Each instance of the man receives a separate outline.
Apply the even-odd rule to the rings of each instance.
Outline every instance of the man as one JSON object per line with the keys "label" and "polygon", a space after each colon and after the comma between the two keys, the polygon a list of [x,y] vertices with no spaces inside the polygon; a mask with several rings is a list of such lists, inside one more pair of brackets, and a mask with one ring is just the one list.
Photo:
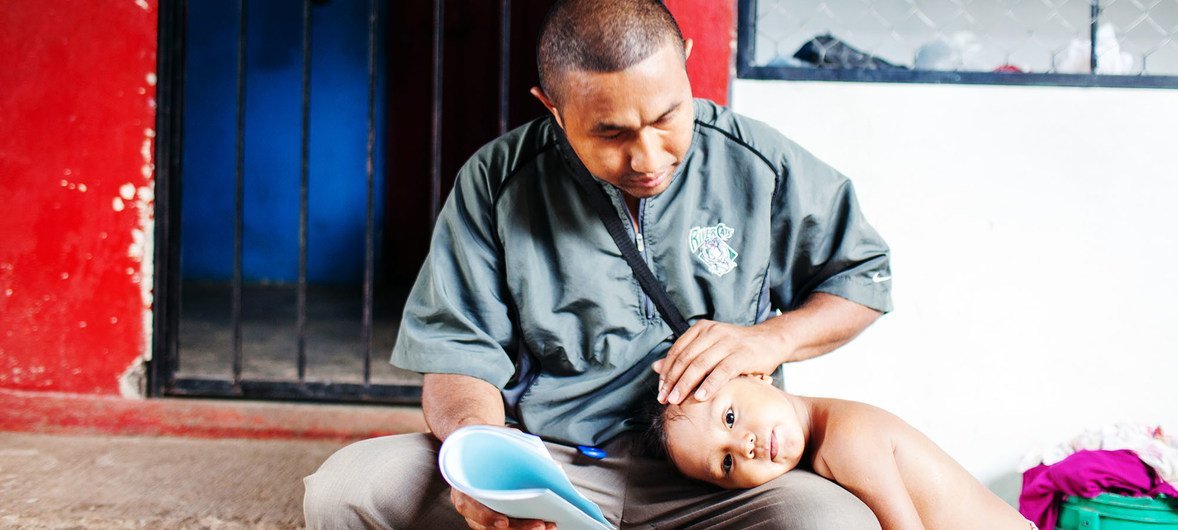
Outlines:
{"label": "man", "polygon": [[[464,425],[509,423],[543,437],[574,483],[619,527],[684,527],[879,528],[868,508],[840,487],[805,471],[795,471],[757,488],[729,493],[681,477],[667,463],[630,454],[631,432],[643,428],[633,419],[642,401],[680,402],[690,393],[704,400],[726,381],[744,373],[769,373],[781,364],[821,355],[845,343],[890,308],[888,248],[861,216],[849,181],[768,127],[701,100],[693,101],[684,65],[691,46],[658,0],[566,0],[556,4],[542,27],[538,50],[541,86],[531,91],[551,113],[485,146],[463,167],[435,228],[430,254],[409,299],[393,356],[394,365],[424,373],[423,410],[432,433],[371,439],[342,449],[306,480],[305,510],[309,527],[455,528],[545,528],[544,522],[508,519],[445,485],[435,465],[439,442]],[[566,140],[579,159],[596,178],[629,228],[642,256],[692,326],[678,341],[660,318],[577,183],[559,145]],[[599,447],[608,455],[598,461],[578,452],[576,445]]]}

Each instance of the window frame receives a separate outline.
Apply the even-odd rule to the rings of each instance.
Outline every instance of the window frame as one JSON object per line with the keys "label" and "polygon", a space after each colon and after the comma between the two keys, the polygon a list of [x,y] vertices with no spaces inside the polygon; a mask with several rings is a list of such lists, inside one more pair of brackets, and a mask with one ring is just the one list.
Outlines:
{"label": "window frame", "polygon": [[1178,75],[1122,75],[1098,74],[1018,73],[892,69],[855,69],[779,66],[763,66],[755,64],[757,0],[738,0],[737,28],[736,79],[877,83],[896,83],[1041,86],[1178,89]]}

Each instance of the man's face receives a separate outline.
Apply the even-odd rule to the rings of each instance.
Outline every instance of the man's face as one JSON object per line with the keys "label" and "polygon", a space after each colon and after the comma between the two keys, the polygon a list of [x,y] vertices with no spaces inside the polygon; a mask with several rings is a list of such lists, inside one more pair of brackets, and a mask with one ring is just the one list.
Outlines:
{"label": "man's face", "polygon": [[682,473],[690,477],[727,488],[748,488],[760,485],[782,475],[797,466],[804,452],[805,440],[794,404],[785,393],[771,386],[768,382],[748,377],[741,377],[728,382],[710,400],[701,402],[691,397],[678,406],[668,406],[665,426],[670,459]]}
{"label": "man's face", "polygon": [[609,73],[573,71],[563,73],[557,81],[560,85],[560,106],[554,111],[574,151],[592,174],[635,198],[649,198],[665,190],[690,146],[694,122],[693,100],[681,53],[676,44],[667,43],[659,52],[625,70]]}

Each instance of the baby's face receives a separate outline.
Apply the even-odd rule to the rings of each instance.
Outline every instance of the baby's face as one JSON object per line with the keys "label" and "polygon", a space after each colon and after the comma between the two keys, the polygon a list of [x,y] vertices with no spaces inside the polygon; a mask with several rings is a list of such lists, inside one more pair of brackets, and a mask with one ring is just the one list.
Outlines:
{"label": "baby's face", "polygon": [[669,457],[683,474],[727,488],[749,488],[763,484],[796,467],[802,456],[805,440],[793,399],[767,382],[748,377],[740,377],[729,382],[709,400],[702,402],[689,398],[681,404],[668,406],[665,427]]}

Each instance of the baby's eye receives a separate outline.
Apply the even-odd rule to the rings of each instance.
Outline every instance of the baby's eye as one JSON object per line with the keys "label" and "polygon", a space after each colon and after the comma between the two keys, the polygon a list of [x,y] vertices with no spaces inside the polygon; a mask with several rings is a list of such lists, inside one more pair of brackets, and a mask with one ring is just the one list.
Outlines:
{"label": "baby's eye", "polygon": [[725,414],[724,419],[725,423],[729,428],[733,427],[735,420],[735,414],[732,408],[728,408]]}
{"label": "baby's eye", "polygon": [[734,461],[731,454],[726,454],[722,461],[722,470],[725,476],[729,475],[732,469]]}

